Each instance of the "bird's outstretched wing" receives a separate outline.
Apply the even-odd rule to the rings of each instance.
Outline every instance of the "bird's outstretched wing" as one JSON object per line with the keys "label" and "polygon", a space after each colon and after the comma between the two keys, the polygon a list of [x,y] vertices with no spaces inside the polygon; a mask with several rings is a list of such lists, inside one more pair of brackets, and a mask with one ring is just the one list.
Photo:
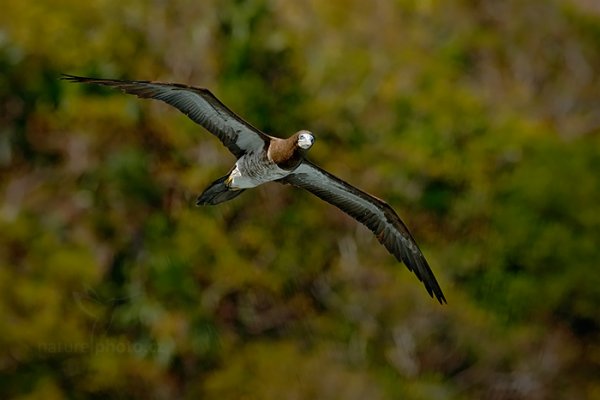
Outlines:
{"label": "bird's outstretched wing", "polygon": [[368,227],[391,254],[404,263],[424,284],[431,297],[435,296],[441,304],[447,302],[434,275],[423,255],[407,228],[393,209],[385,202],[358,189],[309,162],[305,159],[293,173],[280,180],[280,182],[290,184],[307,190],[327,202],[337,207]]}
{"label": "bird's outstretched wing", "polygon": [[62,79],[73,82],[87,83],[115,87],[127,93],[136,95],[141,98],[150,98],[160,100],[178,109],[195,122],[202,126],[219,138],[224,145],[238,158],[250,150],[261,150],[270,137],[245,121],[228,108],[208,90],[203,88],[197,88],[180,84],[145,81],[139,81],[90,78],[64,74]]}

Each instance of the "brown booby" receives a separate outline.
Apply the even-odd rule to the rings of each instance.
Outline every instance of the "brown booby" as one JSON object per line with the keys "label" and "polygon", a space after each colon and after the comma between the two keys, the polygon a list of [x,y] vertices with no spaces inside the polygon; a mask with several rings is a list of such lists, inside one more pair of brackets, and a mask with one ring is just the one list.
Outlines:
{"label": "brown booby", "polygon": [[275,181],[305,189],[327,202],[339,208],[369,228],[390,253],[405,264],[423,283],[429,294],[443,304],[446,300],[432,271],[410,232],[393,209],[385,202],[351,185],[313,164],[305,158],[305,154],[312,146],[315,139],[311,132],[304,129],[285,139],[268,135],[254,127],[230,110],[207,89],[172,83],[88,78],[65,74],[62,79],[70,81],[110,86],[140,97],[160,100],[176,108],[217,137],[238,160],[228,174],[216,180],[198,197],[197,205],[214,205],[233,199],[245,190],[270,181]]}

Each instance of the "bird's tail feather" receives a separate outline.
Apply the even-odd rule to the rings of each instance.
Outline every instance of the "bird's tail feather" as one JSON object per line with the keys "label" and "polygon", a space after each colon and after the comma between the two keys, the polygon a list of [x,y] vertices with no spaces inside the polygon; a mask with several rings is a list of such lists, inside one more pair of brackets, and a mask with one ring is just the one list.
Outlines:
{"label": "bird's tail feather", "polygon": [[196,204],[200,206],[201,205],[215,205],[232,199],[236,197],[242,193],[244,189],[237,190],[233,190],[228,187],[226,183],[225,183],[229,175],[226,175],[214,181],[209,187],[207,187],[204,191],[198,198]]}

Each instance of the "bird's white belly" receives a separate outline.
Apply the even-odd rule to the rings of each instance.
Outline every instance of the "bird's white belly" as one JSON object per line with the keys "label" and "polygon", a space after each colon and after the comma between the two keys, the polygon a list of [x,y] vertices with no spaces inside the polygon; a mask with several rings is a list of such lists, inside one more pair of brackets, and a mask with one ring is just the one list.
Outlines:
{"label": "bird's white belly", "polygon": [[233,189],[245,189],[255,187],[264,183],[280,179],[290,174],[291,171],[287,171],[280,168],[274,163],[269,161],[264,157],[261,157],[262,154],[248,153],[238,160],[229,176],[228,183],[229,187]]}

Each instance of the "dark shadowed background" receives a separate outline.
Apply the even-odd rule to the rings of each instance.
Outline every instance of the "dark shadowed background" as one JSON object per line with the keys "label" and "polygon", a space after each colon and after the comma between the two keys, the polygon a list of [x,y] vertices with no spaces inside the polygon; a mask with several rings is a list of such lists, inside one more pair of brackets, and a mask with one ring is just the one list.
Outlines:
{"label": "dark shadowed background", "polygon": [[[0,397],[26,399],[142,398],[271,399],[600,399],[600,273],[600,5],[594,0],[312,1],[140,1],[8,1],[0,13]],[[235,161],[215,138],[171,107],[108,89],[67,83],[58,79],[61,72],[98,77],[171,81],[206,87],[247,120],[268,133],[285,137],[300,129],[311,129],[318,139],[309,157],[335,174],[389,202],[409,225],[443,287],[449,305],[441,307],[406,268],[389,255],[366,228],[309,193],[272,183],[216,207],[194,207],[195,197]]]}

